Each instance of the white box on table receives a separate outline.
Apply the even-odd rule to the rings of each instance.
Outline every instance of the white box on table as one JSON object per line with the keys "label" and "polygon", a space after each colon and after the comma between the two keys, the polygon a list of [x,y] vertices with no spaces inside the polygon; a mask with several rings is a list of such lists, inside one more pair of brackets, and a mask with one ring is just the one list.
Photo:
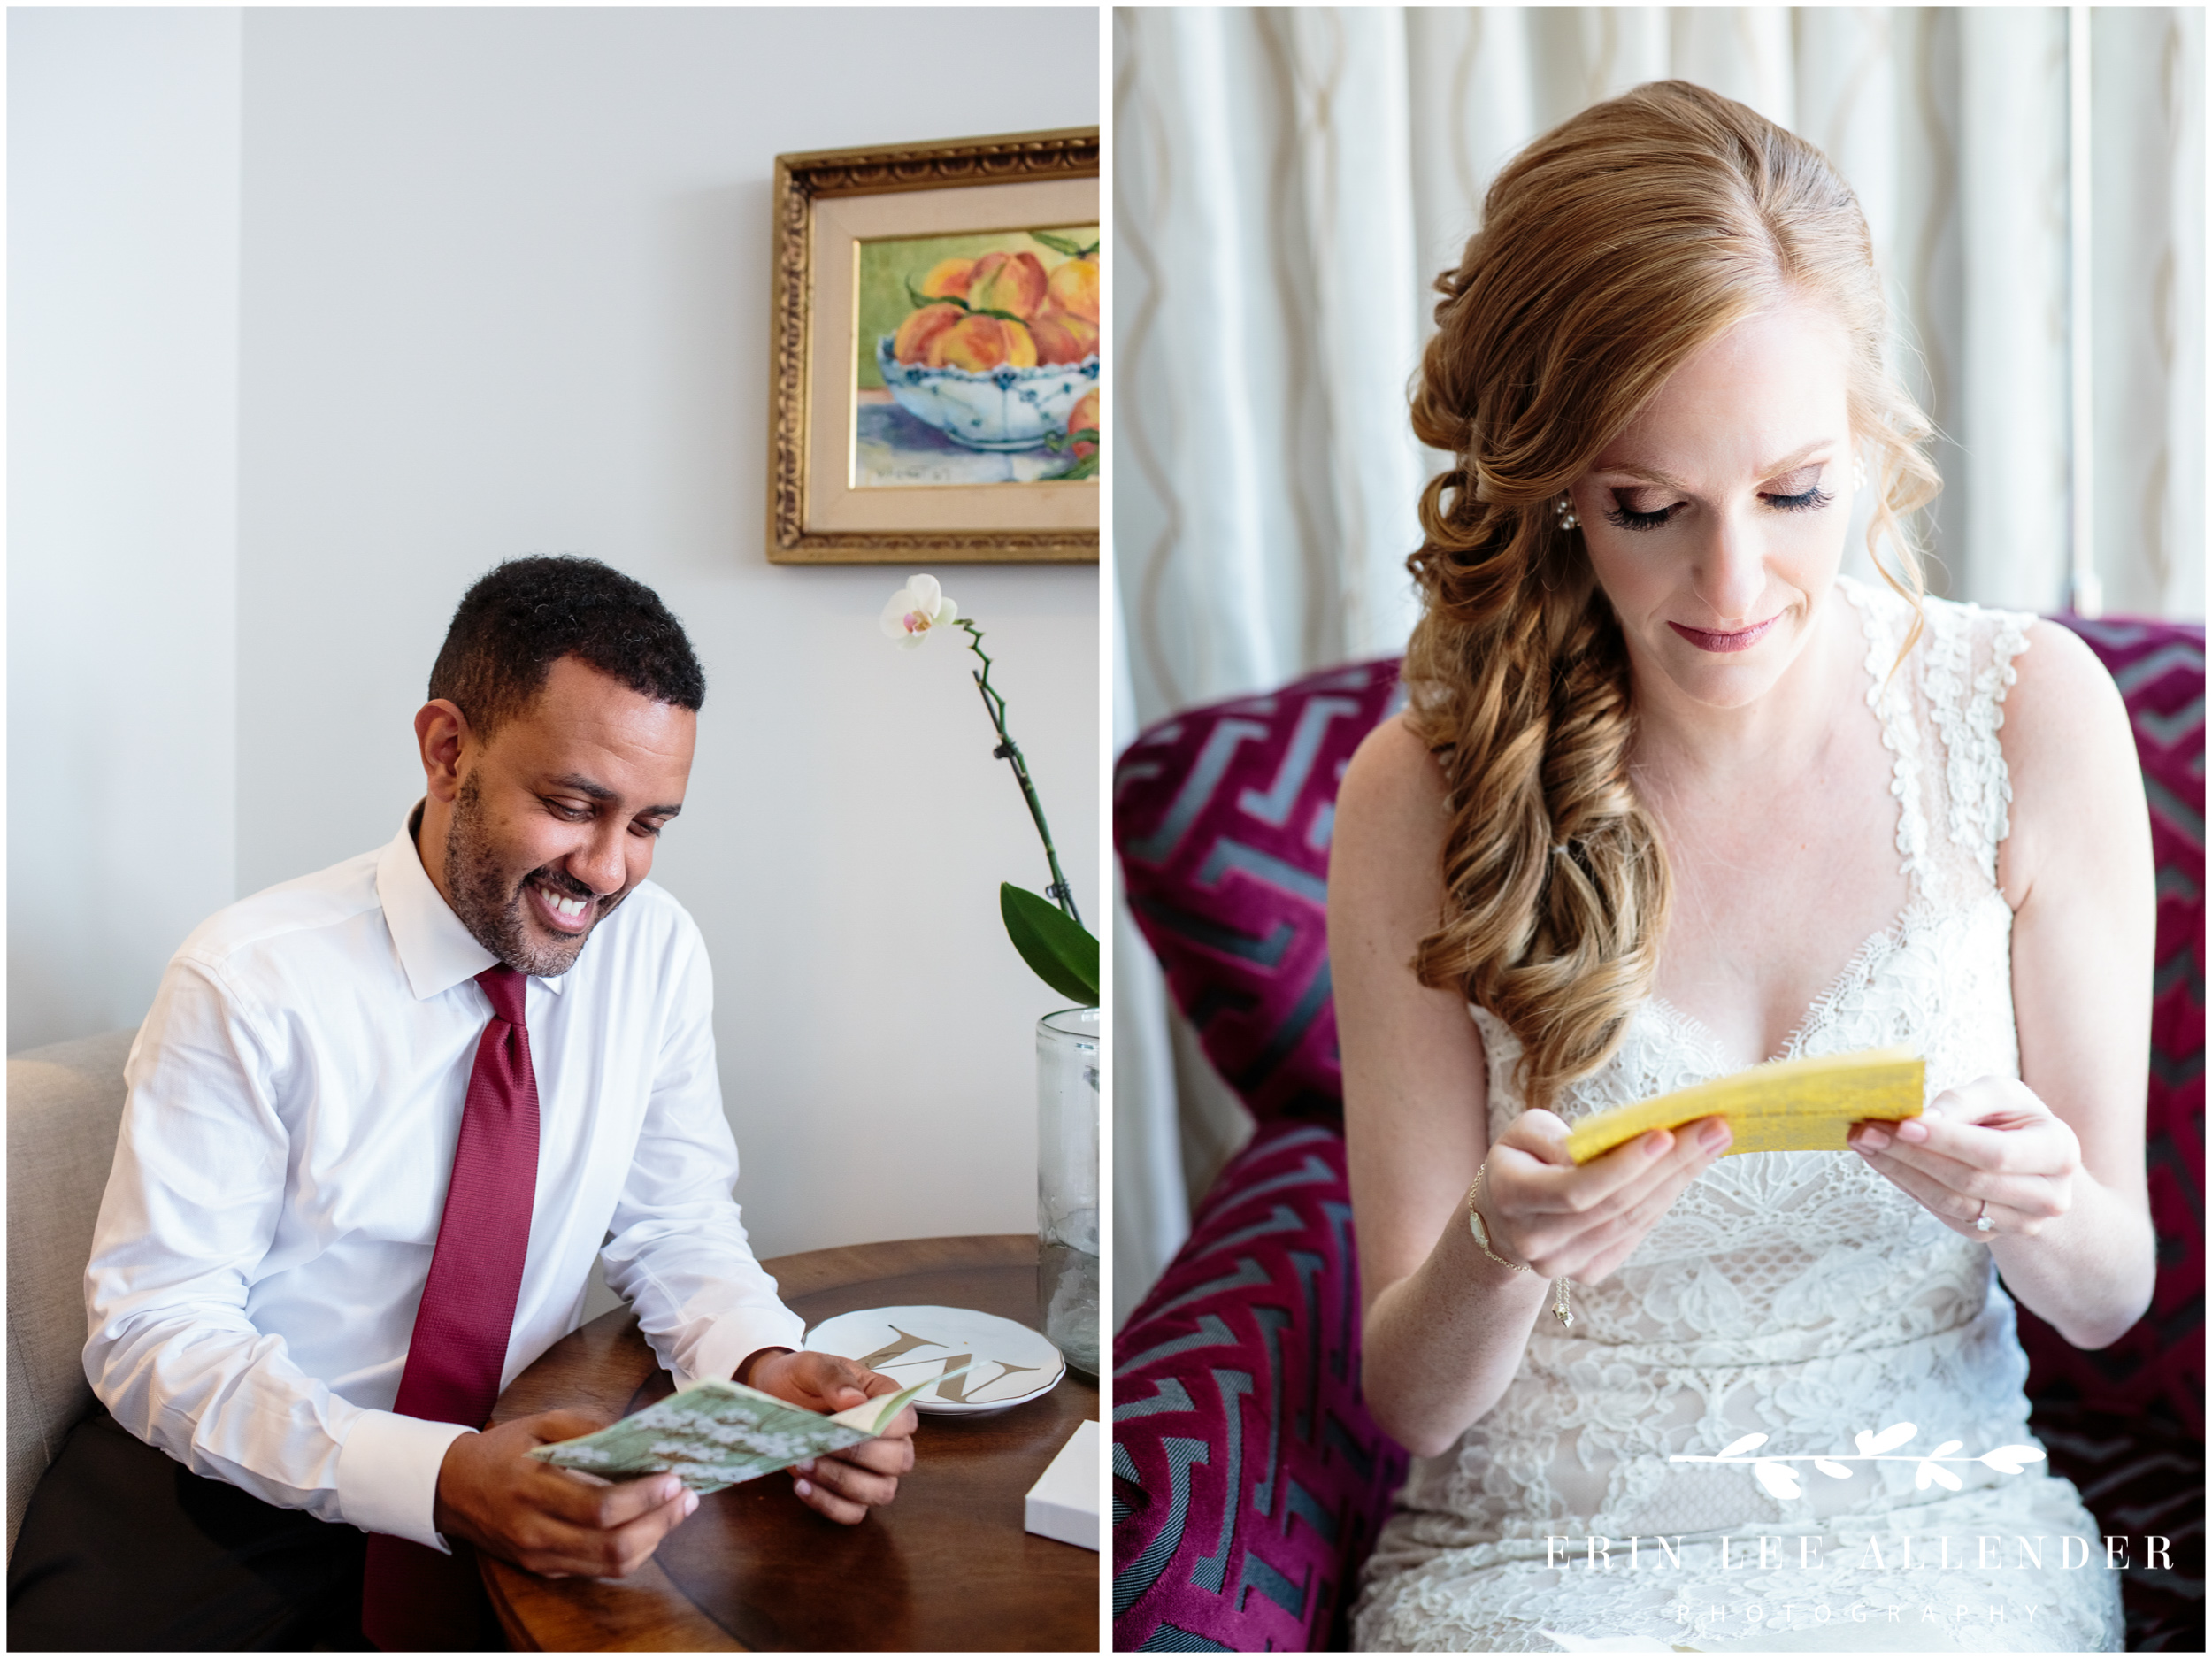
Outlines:
{"label": "white box on table", "polygon": [[1094,1419],[1082,1422],[1026,1495],[1025,1525],[1027,1531],[1095,1551],[1100,1549],[1101,1479],[1100,1424]]}

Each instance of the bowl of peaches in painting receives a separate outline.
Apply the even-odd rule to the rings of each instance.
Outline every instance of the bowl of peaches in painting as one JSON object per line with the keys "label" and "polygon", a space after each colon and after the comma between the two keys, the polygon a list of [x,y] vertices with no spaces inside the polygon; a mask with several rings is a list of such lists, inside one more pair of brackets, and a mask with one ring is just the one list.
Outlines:
{"label": "bowl of peaches in painting", "polygon": [[859,338],[853,458],[855,487],[1073,480],[1095,477],[1099,426],[1099,234],[1093,226],[862,242],[858,250]]}

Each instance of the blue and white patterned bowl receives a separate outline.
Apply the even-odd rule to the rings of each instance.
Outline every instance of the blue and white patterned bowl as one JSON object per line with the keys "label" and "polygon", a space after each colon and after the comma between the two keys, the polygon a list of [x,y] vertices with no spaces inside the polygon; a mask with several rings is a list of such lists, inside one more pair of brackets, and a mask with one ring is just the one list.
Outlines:
{"label": "blue and white patterned bowl", "polygon": [[1076,364],[997,368],[980,372],[899,363],[893,355],[894,334],[879,338],[876,355],[883,380],[902,409],[964,446],[995,452],[1040,448],[1048,434],[1064,434],[1075,404],[1097,384],[1100,363],[1095,352]]}

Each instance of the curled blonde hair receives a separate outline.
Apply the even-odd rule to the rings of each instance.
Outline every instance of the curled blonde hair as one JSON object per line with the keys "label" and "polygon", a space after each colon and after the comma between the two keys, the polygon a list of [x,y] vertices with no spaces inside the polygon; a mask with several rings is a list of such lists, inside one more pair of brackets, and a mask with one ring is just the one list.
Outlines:
{"label": "curled blonde hair", "polygon": [[[1885,579],[1918,609],[1924,581],[1903,521],[1940,488],[1923,446],[1933,428],[1886,364],[1886,311],[1857,198],[1817,150],[1744,106],[1686,81],[1661,81],[1589,108],[1530,145],[1498,174],[1458,269],[1439,277],[1438,332],[1426,348],[1412,419],[1422,442],[1456,457],[1422,493],[1423,548],[1408,561],[1425,602],[1405,660],[1409,721],[1442,764],[1448,787],[1443,917],[1412,963],[1424,985],[1459,989],[1511,1028],[1523,1045],[1520,1081],[1529,1106],[1549,1106],[1564,1085],[1601,1067],[1621,1042],[1632,1006],[1650,992],[1671,897],[1669,868],[1655,820],[1635,795],[1626,768],[1635,718],[1624,641],[1577,534],[1557,526],[1552,504],[1688,357],[1736,323],[1801,294],[1828,305],[1849,336],[1848,416],[1875,491],[1867,545]],[[1893,575],[1879,557],[1886,540],[1902,569]]]}

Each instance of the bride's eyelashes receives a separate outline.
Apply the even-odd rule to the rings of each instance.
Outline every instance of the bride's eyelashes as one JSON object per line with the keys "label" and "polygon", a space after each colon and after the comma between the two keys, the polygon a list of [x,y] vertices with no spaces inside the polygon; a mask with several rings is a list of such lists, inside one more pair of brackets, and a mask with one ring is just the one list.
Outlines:
{"label": "bride's eyelashes", "polygon": [[1653,511],[1640,511],[1629,505],[1623,492],[1615,491],[1615,507],[1602,514],[1608,522],[1624,530],[1650,530],[1658,528],[1668,523],[1681,503],[1676,504]]}
{"label": "bride's eyelashes", "polygon": [[1832,495],[1815,486],[1792,496],[1763,493],[1761,499],[1776,511],[1811,511],[1824,507],[1832,502]]}
{"label": "bride's eyelashes", "polygon": [[[1640,511],[1632,506],[1626,498],[1630,492],[1617,489],[1614,493],[1614,507],[1601,514],[1608,522],[1624,530],[1642,531],[1657,529],[1667,524],[1686,503],[1678,503],[1654,511]],[[1791,512],[1817,511],[1832,503],[1832,495],[1816,485],[1791,495],[1762,491],[1759,498],[1774,511]]]}

